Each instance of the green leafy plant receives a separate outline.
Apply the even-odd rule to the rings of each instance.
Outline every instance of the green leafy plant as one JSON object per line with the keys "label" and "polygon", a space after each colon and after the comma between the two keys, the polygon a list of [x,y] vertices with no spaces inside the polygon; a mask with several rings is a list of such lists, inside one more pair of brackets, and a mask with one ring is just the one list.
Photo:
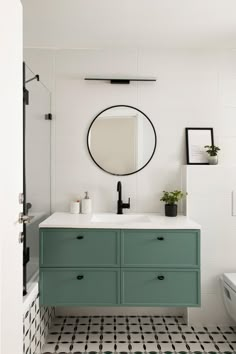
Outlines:
{"label": "green leafy plant", "polygon": [[220,152],[220,148],[214,145],[207,145],[203,147],[205,148],[207,153],[211,156],[217,156],[218,152],[219,150]]}
{"label": "green leafy plant", "polygon": [[165,202],[167,204],[175,204],[185,196],[188,194],[181,191],[177,190],[175,190],[171,192],[163,191],[163,195],[161,199],[159,200]]}

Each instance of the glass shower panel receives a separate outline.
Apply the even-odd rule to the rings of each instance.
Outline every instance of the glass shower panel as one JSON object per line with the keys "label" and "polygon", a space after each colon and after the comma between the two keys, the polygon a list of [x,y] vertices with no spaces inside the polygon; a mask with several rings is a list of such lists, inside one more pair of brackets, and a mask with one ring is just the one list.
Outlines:
{"label": "glass shower panel", "polygon": [[51,201],[50,197],[51,193],[51,120],[47,120],[47,116],[51,111],[51,92],[43,85],[41,81],[34,80],[27,82],[36,75],[26,65],[26,88],[29,93],[29,103],[26,107],[25,122],[25,201],[26,213],[33,217],[29,224],[25,224],[25,233],[26,247],[29,251],[29,260],[26,266],[26,279],[28,283],[38,271],[39,265],[39,234],[38,225],[46,218],[50,215],[51,207]]}

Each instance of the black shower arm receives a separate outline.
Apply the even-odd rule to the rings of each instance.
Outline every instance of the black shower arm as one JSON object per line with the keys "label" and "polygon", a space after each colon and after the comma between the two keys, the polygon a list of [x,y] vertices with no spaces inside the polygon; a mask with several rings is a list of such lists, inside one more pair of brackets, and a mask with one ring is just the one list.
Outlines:
{"label": "black shower arm", "polygon": [[28,83],[36,79],[38,82],[40,79],[39,75],[35,75],[34,77],[30,79],[25,81],[25,83]]}

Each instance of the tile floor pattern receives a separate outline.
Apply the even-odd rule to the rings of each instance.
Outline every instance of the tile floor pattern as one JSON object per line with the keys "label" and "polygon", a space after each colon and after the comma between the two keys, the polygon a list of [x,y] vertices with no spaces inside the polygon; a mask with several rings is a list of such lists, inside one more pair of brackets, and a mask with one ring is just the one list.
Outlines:
{"label": "tile floor pattern", "polygon": [[75,354],[88,353],[92,354],[99,353],[117,353],[128,354],[133,353],[137,354],[146,353],[150,354],[161,353],[232,353],[236,353],[236,327],[225,327],[219,326],[211,327],[187,326],[184,322],[182,317],[162,316],[90,316],[72,317],[74,316],[62,317],[55,317],[52,327],[49,330],[49,334],[46,342],[42,349],[42,353],[47,354],[52,353]]}

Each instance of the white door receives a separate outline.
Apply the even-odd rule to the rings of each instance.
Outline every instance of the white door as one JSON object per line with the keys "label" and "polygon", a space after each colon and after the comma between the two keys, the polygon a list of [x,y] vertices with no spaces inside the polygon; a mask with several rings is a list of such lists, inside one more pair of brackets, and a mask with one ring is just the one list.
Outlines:
{"label": "white door", "polygon": [[18,215],[22,210],[22,206],[18,200],[19,193],[22,192],[23,183],[22,144],[23,133],[22,112],[22,9],[20,0],[0,0],[0,252],[0,322],[0,354],[22,354],[23,343],[22,318],[22,245],[18,240],[19,233],[22,231],[22,225],[18,223]]}

